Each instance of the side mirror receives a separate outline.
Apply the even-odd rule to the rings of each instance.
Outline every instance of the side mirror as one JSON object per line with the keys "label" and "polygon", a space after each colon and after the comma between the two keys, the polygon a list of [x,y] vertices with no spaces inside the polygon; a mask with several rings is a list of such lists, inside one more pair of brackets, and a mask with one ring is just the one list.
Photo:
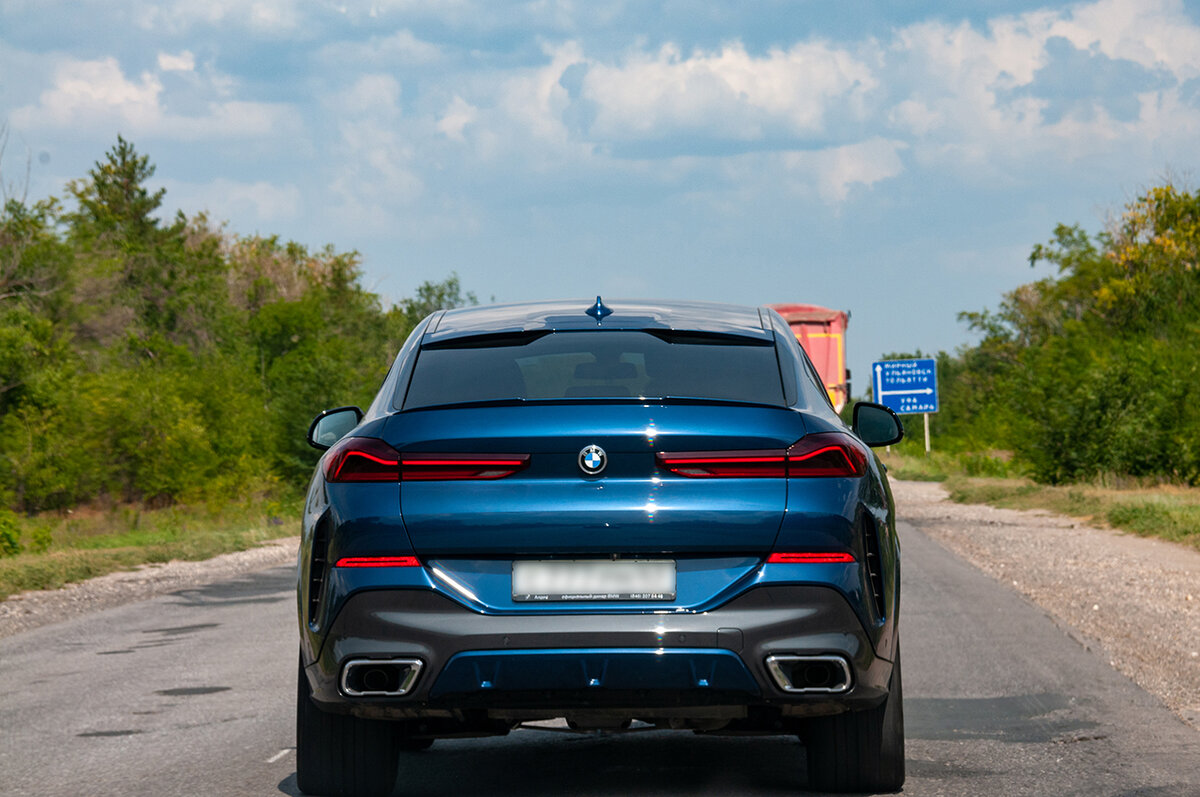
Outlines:
{"label": "side mirror", "polygon": [[355,406],[347,406],[323,411],[313,421],[309,428],[307,435],[307,443],[318,450],[326,450],[352,430],[361,422],[363,415],[362,410]]}
{"label": "side mirror", "polygon": [[863,442],[872,447],[891,445],[900,441],[904,434],[903,426],[897,415],[889,407],[869,402],[860,402],[853,407],[853,431]]}

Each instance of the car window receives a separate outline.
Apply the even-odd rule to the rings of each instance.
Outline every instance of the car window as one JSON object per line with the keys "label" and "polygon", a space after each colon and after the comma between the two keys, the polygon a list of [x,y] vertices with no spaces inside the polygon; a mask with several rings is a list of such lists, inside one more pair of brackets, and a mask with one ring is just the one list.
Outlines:
{"label": "car window", "polygon": [[472,341],[424,348],[420,352],[404,404],[404,409],[460,403],[507,399],[544,400],[600,398],[692,398],[739,401],[783,406],[784,396],[772,342],[679,333],[652,333],[633,331],[572,331],[522,337]]}

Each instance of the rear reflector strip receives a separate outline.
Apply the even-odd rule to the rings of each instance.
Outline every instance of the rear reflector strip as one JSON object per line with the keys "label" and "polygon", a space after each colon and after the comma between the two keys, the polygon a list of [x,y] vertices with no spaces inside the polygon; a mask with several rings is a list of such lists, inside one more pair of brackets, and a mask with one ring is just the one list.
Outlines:
{"label": "rear reflector strip", "polygon": [[369,567],[421,567],[418,557],[412,556],[378,556],[376,557],[347,557],[339,559],[335,564],[336,567],[364,568]]}
{"label": "rear reflector strip", "polygon": [[766,562],[770,564],[788,564],[805,563],[809,564],[820,563],[852,563],[856,561],[852,554],[841,552],[783,552],[779,553],[771,553]]}

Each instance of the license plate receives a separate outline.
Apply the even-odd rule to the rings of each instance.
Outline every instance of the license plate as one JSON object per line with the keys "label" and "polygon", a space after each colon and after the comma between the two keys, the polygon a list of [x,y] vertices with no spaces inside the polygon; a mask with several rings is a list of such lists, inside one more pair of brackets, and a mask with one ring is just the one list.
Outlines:
{"label": "license plate", "polygon": [[551,561],[514,561],[512,573],[513,600],[520,602],[575,601],[668,601],[676,598],[676,569],[674,560],[555,560]]}

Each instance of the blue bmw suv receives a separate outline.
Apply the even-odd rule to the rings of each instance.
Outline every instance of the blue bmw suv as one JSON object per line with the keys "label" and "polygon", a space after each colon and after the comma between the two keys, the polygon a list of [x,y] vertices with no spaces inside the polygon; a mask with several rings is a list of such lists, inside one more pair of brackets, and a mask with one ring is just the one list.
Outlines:
{"label": "blue bmw suv", "polygon": [[898,628],[899,553],[890,488],[871,447],[899,441],[903,429],[890,409],[860,402],[849,428],[835,412],[810,361],[783,319],[771,309],[701,303],[600,300],[529,303],[434,312],[411,333],[369,409],[344,407],[323,412],[308,430],[311,445],[325,450],[308,489],[298,570],[300,645],[297,708],[297,784],[311,794],[391,794],[400,768],[420,766],[419,752],[440,738],[504,734],[526,722],[563,718],[574,730],[618,732],[634,724],[707,733],[795,734],[804,744],[810,789],[831,791],[896,791],[904,782],[904,740]]}

